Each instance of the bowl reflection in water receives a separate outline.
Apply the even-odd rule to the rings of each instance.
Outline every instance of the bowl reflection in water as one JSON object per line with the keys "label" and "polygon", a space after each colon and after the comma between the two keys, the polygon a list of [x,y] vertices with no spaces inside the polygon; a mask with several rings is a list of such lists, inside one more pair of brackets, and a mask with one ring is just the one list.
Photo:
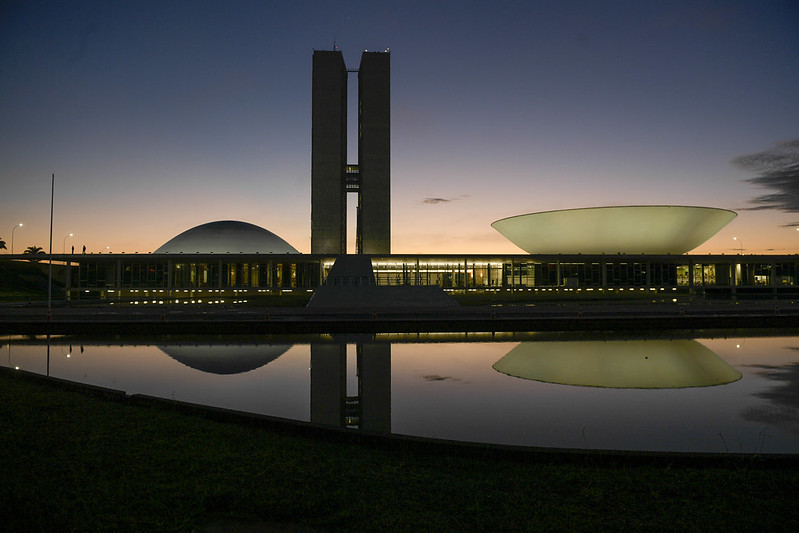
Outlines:
{"label": "bowl reflection in water", "polygon": [[536,342],[523,342],[494,364],[493,369],[510,376],[551,383],[581,386],[615,388],[645,388],[649,389],[699,387],[725,384],[741,379],[741,374],[720,358],[712,351],[695,340],[614,340],[610,341]]}

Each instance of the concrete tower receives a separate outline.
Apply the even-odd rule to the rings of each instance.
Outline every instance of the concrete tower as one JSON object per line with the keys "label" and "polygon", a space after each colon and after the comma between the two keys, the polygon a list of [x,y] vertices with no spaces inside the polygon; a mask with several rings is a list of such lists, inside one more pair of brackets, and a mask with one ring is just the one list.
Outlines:
{"label": "concrete tower", "polygon": [[390,254],[390,53],[363,52],[358,76],[359,86],[359,132],[358,153],[360,176],[359,211],[357,236],[359,253]]}
{"label": "concrete tower", "polygon": [[390,54],[386,52],[363,52],[361,63],[358,72],[358,163],[347,165],[347,69],[340,51],[315,51],[313,57],[312,120],[312,179],[311,252],[323,254],[346,254],[347,234],[347,207],[346,194],[350,192],[358,195],[356,242],[357,253],[374,254],[390,254]]}
{"label": "concrete tower", "polygon": [[312,165],[311,252],[337,254],[346,253],[346,194],[344,185],[347,150],[347,73],[342,54],[338,51],[315,51],[313,57],[312,104]]}

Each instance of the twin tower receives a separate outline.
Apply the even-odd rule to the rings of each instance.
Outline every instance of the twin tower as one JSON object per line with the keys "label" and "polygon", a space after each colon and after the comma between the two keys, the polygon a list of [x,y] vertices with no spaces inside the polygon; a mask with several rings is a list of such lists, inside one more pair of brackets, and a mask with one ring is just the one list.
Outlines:
{"label": "twin tower", "polygon": [[[311,254],[345,254],[347,250],[347,193],[357,194],[357,207],[356,248],[358,254],[390,254],[390,54],[386,52],[363,52],[358,70],[347,70],[341,51],[313,51],[312,107],[312,159]],[[349,72],[358,72],[358,164],[347,163],[347,81]]]}

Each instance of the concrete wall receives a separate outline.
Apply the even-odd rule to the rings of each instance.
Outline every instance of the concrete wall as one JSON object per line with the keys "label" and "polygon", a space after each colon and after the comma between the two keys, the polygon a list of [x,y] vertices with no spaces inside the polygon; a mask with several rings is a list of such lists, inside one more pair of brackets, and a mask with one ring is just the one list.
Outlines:
{"label": "concrete wall", "polygon": [[338,51],[314,51],[313,58],[312,104],[312,154],[311,253],[333,254],[346,253],[346,193],[344,187],[344,177],[347,149],[347,73],[342,54]]}
{"label": "concrete wall", "polygon": [[391,216],[390,203],[390,53],[363,52],[359,72],[359,163],[361,180],[360,197],[359,231],[361,248],[357,252],[369,254],[390,254],[390,220]]}

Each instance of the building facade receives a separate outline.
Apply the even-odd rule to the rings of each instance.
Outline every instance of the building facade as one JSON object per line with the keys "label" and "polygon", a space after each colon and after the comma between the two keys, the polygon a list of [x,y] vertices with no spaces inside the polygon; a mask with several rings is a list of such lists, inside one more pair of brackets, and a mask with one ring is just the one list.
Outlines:
{"label": "building facade", "polygon": [[[363,52],[359,69],[347,70],[341,51],[315,51],[313,55],[312,105],[311,226],[311,253],[328,254],[347,254],[347,193],[357,194],[356,252],[368,254],[390,254],[390,54],[386,52]],[[358,72],[358,163],[347,163],[347,85],[349,72]]]}
{"label": "building facade", "polygon": [[[799,294],[799,255],[581,255],[371,255],[377,285],[438,285],[452,293],[489,292],[512,294],[524,293],[525,298],[548,297],[555,294],[598,297],[620,295],[670,298],[677,295],[720,297],[794,297]],[[126,302],[171,303],[211,303],[222,298],[226,304],[260,294],[309,293],[323,284],[336,258],[335,254],[118,254],[53,255],[53,261],[67,268],[58,268],[68,299],[97,299]]]}

